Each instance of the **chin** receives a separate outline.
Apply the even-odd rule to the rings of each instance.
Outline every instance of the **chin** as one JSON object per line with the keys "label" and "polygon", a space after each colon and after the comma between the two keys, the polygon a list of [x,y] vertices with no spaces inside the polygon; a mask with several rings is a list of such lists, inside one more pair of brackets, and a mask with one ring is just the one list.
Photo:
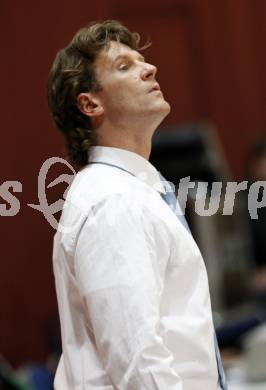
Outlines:
{"label": "chin", "polygon": [[166,109],[168,112],[169,114],[171,110],[171,108],[170,104],[166,101],[164,101],[166,108]]}
{"label": "chin", "polygon": [[154,112],[153,111],[155,121],[156,123],[155,127],[157,128],[170,112],[171,108],[169,104],[165,101],[161,103],[159,107],[157,105],[156,109],[156,113]]}
{"label": "chin", "polygon": [[160,105],[160,110],[163,115],[164,113],[164,117],[165,116],[169,114],[171,110],[171,106],[170,105],[167,101],[163,100]]}

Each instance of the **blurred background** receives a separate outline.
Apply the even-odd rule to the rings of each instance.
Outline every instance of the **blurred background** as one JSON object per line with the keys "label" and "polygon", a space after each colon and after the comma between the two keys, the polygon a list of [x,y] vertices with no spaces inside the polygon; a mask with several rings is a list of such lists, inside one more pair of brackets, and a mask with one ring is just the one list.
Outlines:
{"label": "blurred background", "polygon": [[[0,145],[1,185],[6,181],[18,181],[22,183],[22,191],[14,194],[20,202],[20,211],[14,216],[0,216],[1,249],[0,334],[0,389],[18,389],[49,390],[60,351],[60,334],[51,258],[54,230],[40,212],[31,208],[27,204],[38,204],[38,174],[45,159],[55,156],[65,157],[63,138],[54,128],[46,103],[46,80],[56,52],[67,44],[78,29],[93,20],[117,19],[142,35],[144,40],[149,36],[154,44],[145,52],[146,59],[158,67],[157,79],[173,110],[156,133],[151,161],[178,188],[179,179],[189,175],[193,181],[223,181],[223,193],[227,181],[248,181],[248,188],[256,180],[266,180],[266,52],[265,48],[266,26],[266,2],[259,0],[108,0],[66,2],[61,0],[43,2],[2,0],[0,10],[1,32],[1,141]],[[266,333],[265,329],[266,307],[266,243],[266,218],[265,207],[259,210],[259,219],[252,222],[247,210],[248,190],[237,195],[233,216],[222,216],[222,204],[217,213],[210,217],[199,217],[194,210],[195,193],[190,192],[186,214],[193,234],[204,256],[209,276],[214,318],[219,342],[231,389],[266,389]],[[62,196],[67,186],[61,183],[48,192],[49,204]],[[67,170],[63,167],[53,169],[52,178]],[[10,208],[1,189],[0,205]]]}

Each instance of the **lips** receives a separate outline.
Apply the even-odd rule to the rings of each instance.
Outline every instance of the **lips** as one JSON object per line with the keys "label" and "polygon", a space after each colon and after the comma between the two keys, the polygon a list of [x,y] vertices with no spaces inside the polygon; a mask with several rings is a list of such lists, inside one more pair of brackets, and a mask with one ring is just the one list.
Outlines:
{"label": "lips", "polygon": [[160,87],[158,83],[154,84],[154,85],[149,92],[158,91],[160,91]]}

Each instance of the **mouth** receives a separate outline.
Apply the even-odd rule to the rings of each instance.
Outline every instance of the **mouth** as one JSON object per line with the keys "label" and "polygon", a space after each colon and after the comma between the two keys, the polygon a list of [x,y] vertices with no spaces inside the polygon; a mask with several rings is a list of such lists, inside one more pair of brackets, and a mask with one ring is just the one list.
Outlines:
{"label": "mouth", "polygon": [[160,91],[161,91],[160,88],[159,84],[157,83],[156,83],[149,92]]}

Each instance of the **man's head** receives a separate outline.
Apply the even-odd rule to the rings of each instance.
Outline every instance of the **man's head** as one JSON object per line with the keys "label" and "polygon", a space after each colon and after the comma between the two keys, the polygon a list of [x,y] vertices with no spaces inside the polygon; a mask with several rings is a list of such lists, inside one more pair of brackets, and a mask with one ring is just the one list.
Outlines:
{"label": "man's head", "polygon": [[139,52],[149,45],[139,48],[140,36],[136,33],[131,33],[127,28],[116,21],[106,21],[102,23],[93,23],[78,31],[68,46],[58,52],[50,73],[48,83],[48,100],[50,108],[57,126],[64,134],[71,160],[81,167],[87,163],[89,146],[97,144],[98,131],[110,127],[124,128],[131,123],[141,122],[144,128],[148,117],[158,125],[168,113],[170,109],[159,90],[155,79],[156,69],[153,65],[147,64]]}

